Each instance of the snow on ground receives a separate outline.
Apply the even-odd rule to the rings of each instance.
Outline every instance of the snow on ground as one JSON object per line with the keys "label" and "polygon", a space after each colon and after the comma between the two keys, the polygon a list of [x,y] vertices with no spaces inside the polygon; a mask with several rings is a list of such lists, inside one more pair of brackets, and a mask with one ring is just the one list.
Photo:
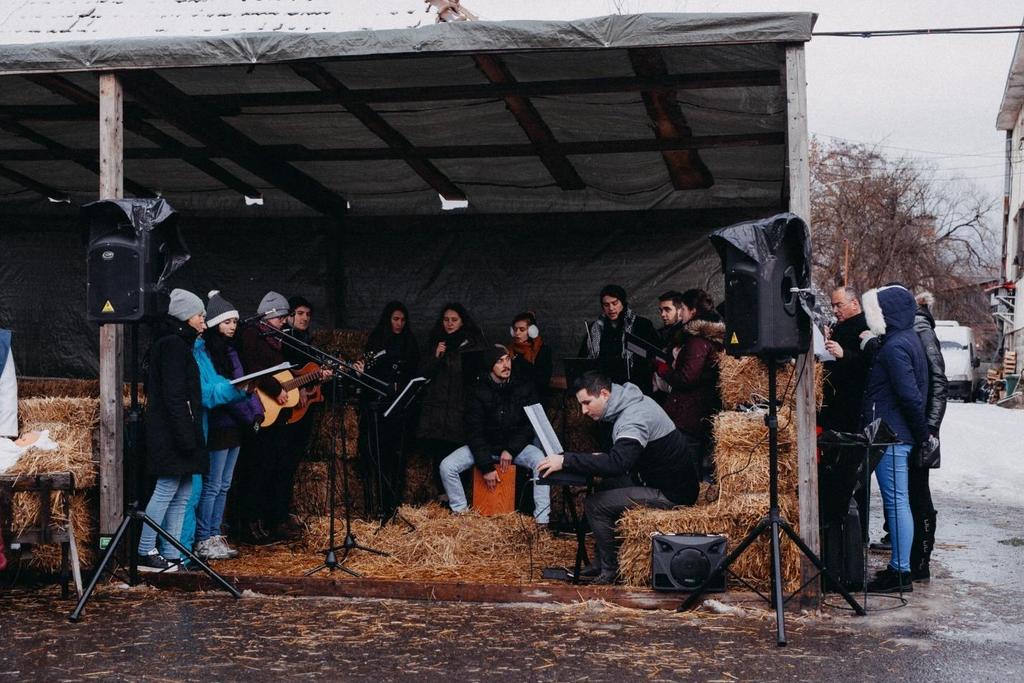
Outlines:
{"label": "snow on ground", "polygon": [[1024,410],[1015,410],[984,404],[949,403],[940,434],[942,457],[941,468],[931,473],[930,482],[933,493],[939,498],[944,493],[961,497],[976,497],[1001,506],[1024,508]]}

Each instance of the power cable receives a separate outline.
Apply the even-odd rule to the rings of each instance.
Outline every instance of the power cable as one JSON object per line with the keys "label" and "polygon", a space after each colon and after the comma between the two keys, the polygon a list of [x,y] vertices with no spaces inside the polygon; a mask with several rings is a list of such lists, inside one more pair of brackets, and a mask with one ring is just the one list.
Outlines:
{"label": "power cable", "polygon": [[909,29],[895,29],[852,31],[812,32],[811,36],[820,37],[849,37],[862,38],[885,37],[901,37],[930,35],[984,35],[1017,34],[1024,33],[1024,25],[1006,25],[1004,26],[963,27]]}

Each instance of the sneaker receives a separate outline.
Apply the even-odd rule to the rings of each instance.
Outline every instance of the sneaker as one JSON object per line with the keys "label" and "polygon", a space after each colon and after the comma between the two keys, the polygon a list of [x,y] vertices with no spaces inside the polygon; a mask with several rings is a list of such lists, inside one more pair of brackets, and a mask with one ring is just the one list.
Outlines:
{"label": "sneaker", "polygon": [[193,548],[193,553],[199,558],[203,560],[210,560],[215,551],[214,544],[211,543],[212,539],[206,539],[195,544]]}
{"label": "sneaker", "polygon": [[910,571],[902,572],[895,570],[890,567],[887,567],[876,574],[873,580],[868,583],[866,590],[871,593],[913,592],[913,582]]}
{"label": "sneaker", "polygon": [[214,541],[225,556],[224,559],[233,559],[239,556],[239,551],[230,546],[223,535],[213,536],[211,540]]}
{"label": "sneaker", "polygon": [[155,548],[147,554],[138,554],[137,561],[139,571],[150,572],[173,572],[178,570],[178,565],[171,562],[164,558]]}
{"label": "sneaker", "polygon": [[230,559],[230,557],[225,549],[217,542],[216,537],[211,537],[203,541],[196,545],[194,552],[196,556],[205,561],[212,560],[217,560]]}

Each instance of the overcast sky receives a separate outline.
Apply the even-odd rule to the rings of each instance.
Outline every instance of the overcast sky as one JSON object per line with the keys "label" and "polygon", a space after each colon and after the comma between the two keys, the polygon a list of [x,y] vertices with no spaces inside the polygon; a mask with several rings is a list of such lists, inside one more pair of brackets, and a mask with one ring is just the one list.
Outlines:
{"label": "overcast sky", "polygon": [[[807,46],[809,128],[812,133],[880,145],[887,154],[912,156],[938,165],[937,178],[960,176],[977,184],[1001,206],[1005,134],[994,129],[1017,35],[929,36],[868,39],[817,37]],[[819,13],[815,31],[867,30],[1022,24],[1024,5],[1010,0],[864,0],[806,1],[596,0],[461,0],[483,19],[566,19],[624,12],[694,12],[807,11]],[[1001,222],[1001,211],[994,211],[990,221]]]}

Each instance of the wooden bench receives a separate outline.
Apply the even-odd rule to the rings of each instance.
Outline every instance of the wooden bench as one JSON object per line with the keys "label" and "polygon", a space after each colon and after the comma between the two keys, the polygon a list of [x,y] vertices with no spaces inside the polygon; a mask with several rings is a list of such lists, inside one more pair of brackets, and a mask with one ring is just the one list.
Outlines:
{"label": "wooden bench", "polygon": [[[51,493],[55,491],[74,492],[74,476],[69,472],[28,475],[0,475],[0,517],[6,525],[4,536],[10,549],[21,549],[21,558],[27,557],[30,552],[25,550],[24,545],[61,544],[61,565],[60,576],[62,595],[65,599],[69,595],[68,576],[73,577],[77,593],[80,597],[83,589],[77,543],[74,534],[69,495],[63,496],[63,508],[66,524],[52,529],[51,504]],[[11,528],[11,508],[14,493],[36,494],[39,498],[40,512],[38,523],[25,529],[19,535],[13,535]]]}

